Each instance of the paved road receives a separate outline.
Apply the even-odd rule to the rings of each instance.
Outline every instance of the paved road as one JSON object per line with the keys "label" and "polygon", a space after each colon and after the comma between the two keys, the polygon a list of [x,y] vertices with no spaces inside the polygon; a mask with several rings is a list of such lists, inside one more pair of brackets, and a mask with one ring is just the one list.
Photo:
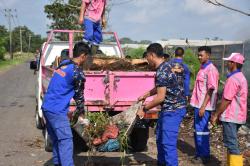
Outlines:
{"label": "paved road", "polygon": [[0,150],[0,165],[10,166],[14,166],[16,165],[20,166],[41,165],[41,163],[50,159],[50,154],[44,152],[43,148],[42,137],[41,131],[35,129],[34,117],[35,103],[34,88],[35,90],[35,78],[32,71],[30,71],[27,63],[17,66],[5,72],[0,73],[0,129]]}

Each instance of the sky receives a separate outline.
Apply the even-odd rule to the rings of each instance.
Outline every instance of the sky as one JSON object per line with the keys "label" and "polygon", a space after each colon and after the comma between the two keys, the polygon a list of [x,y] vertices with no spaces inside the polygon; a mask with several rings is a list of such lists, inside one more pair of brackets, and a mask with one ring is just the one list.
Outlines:
{"label": "sky", "polygon": [[[178,39],[182,38],[195,39],[201,39],[218,37],[225,40],[243,40],[250,39],[250,16],[246,16],[229,10],[224,8],[218,7],[205,3],[204,0],[113,0],[114,4],[116,4],[124,1],[129,3],[122,4],[113,6],[110,15],[109,23],[111,31],[117,32],[119,37],[128,37],[134,40],[149,40],[154,41],[162,39]],[[16,19],[16,25],[25,25],[37,34],[45,36],[50,22],[44,13],[44,5],[48,4],[50,0],[0,0],[0,7],[1,11],[6,8],[17,9],[18,21]],[[233,7],[241,9],[250,13],[250,0],[218,0],[221,2]],[[6,19],[3,15],[3,12],[0,12],[0,24],[8,26]]]}

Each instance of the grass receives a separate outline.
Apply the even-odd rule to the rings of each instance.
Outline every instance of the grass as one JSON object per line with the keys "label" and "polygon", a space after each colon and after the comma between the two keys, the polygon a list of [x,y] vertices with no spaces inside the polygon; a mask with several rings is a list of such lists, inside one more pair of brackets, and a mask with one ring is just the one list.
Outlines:
{"label": "grass", "polygon": [[10,69],[12,67],[25,62],[26,61],[32,59],[33,55],[32,53],[27,53],[17,54],[18,53],[14,54],[14,58],[13,60],[11,59],[0,60],[0,71],[4,71]]}

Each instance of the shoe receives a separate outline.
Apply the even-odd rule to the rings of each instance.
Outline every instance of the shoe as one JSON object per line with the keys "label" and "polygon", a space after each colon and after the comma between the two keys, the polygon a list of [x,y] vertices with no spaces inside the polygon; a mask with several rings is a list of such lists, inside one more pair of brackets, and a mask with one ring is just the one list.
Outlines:
{"label": "shoe", "polygon": [[194,157],[191,159],[191,163],[195,165],[199,165],[204,163],[203,162],[201,158],[199,157]]}
{"label": "shoe", "polygon": [[166,164],[157,162],[157,166],[166,166]]}
{"label": "shoe", "polygon": [[94,56],[96,55],[99,47],[100,46],[92,44],[91,47],[91,55]]}
{"label": "shoe", "polygon": [[92,55],[88,55],[87,58],[86,62],[85,62],[87,70],[90,70],[90,68],[93,64],[93,60],[94,60]]}
{"label": "shoe", "polygon": [[207,164],[210,163],[211,159],[210,157],[203,157],[201,158],[203,163],[203,164]]}
{"label": "shoe", "polygon": [[229,165],[227,166],[243,166],[243,159],[242,155],[231,155],[230,153],[229,158]]}

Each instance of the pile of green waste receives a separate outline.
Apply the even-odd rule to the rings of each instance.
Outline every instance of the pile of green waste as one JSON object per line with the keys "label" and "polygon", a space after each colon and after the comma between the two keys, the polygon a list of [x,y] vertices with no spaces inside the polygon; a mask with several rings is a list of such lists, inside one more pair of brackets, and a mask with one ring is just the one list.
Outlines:
{"label": "pile of green waste", "polygon": [[136,113],[140,106],[141,107],[142,103],[137,103],[129,108],[129,109],[112,117],[111,117],[105,112],[87,112],[85,116],[89,121],[88,125],[81,124],[77,122],[72,126],[75,130],[83,139],[87,144],[91,150],[104,152],[121,151],[125,151],[128,147],[128,136],[130,133],[136,120]]}

